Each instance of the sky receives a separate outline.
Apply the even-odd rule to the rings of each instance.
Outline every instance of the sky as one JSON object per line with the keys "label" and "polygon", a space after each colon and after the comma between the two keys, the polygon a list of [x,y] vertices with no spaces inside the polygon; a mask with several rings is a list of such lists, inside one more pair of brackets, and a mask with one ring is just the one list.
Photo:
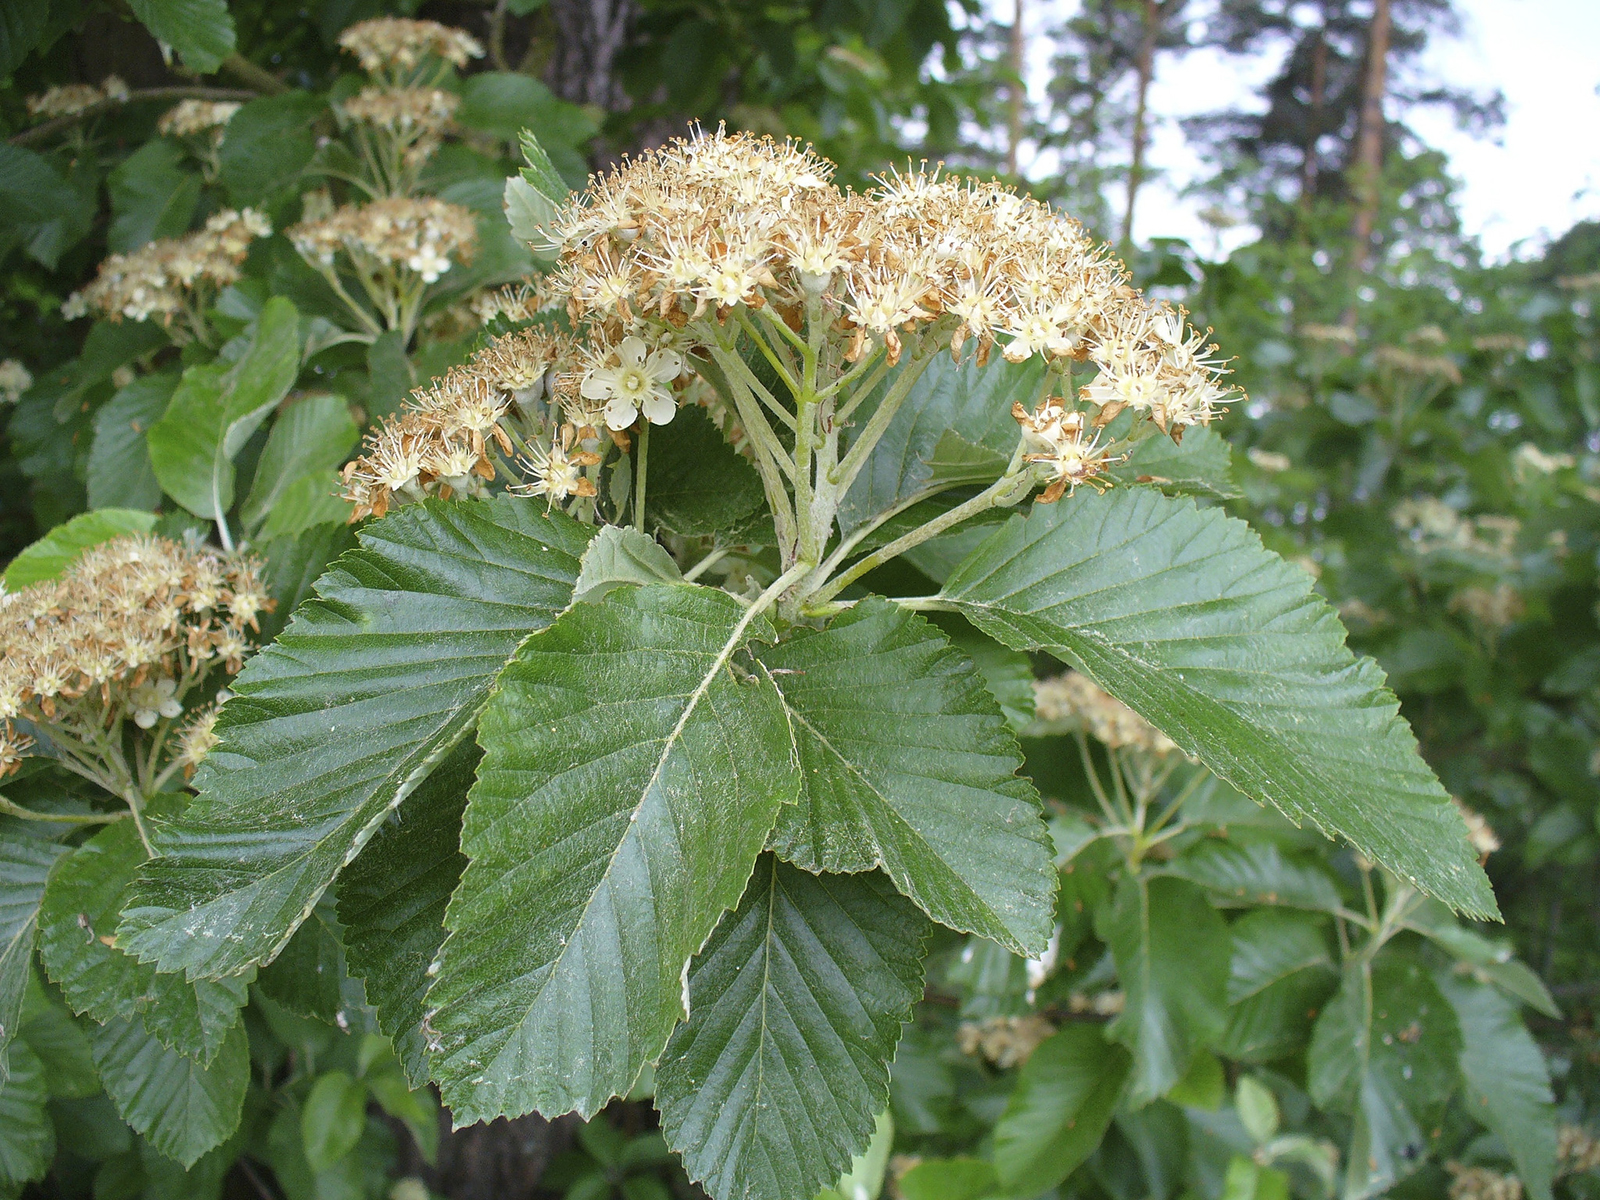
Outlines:
{"label": "sky", "polygon": [[[1479,238],[1487,257],[1495,260],[1530,254],[1581,219],[1600,218],[1600,0],[1456,0],[1463,19],[1459,37],[1435,39],[1422,65],[1425,72],[1450,84],[1484,93],[1498,87],[1506,96],[1506,124],[1488,139],[1476,139],[1456,129],[1448,111],[1414,112],[1412,126],[1430,144],[1445,151],[1461,186],[1459,201],[1466,233]],[[1217,235],[1198,219],[1204,201],[1180,196],[1181,188],[1202,173],[1202,165],[1186,144],[1176,121],[1192,113],[1250,104],[1252,89],[1274,72],[1272,61],[1242,61],[1203,51],[1159,61],[1151,92],[1151,109],[1163,118],[1153,133],[1150,160],[1164,177],[1142,189],[1134,228],[1138,241],[1158,236],[1180,236],[1207,250],[1226,249],[1250,239],[1247,229]],[[1077,0],[1028,0],[1024,25],[1051,23],[1077,9]],[[1041,97],[1048,74],[1049,45],[1044,39],[1031,39],[1029,69],[1030,91]],[[1009,19],[1012,0],[990,0],[991,9]]]}

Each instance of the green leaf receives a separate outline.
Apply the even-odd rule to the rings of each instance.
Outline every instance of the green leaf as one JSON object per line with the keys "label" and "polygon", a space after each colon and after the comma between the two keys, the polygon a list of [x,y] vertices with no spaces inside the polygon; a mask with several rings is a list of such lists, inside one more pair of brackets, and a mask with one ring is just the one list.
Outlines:
{"label": "green leaf", "polygon": [[39,907],[52,866],[68,848],[50,841],[5,831],[0,834],[0,1084],[6,1079],[7,1048],[21,1027],[24,997],[32,971]]}
{"label": "green leaf", "polygon": [[271,964],[262,969],[257,984],[259,991],[295,1015],[321,1021],[331,1025],[339,1022],[349,978],[332,896],[326,892]]}
{"label": "green leaf", "polygon": [[341,483],[335,471],[327,471],[316,474],[301,475],[288,484],[268,511],[255,535],[264,541],[294,538],[316,527],[332,524],[345,525],[353,511],[352,505],[341,497]]}
{"label": "green leaf", "polygon": [[106,179],[113,217],[107,233],[107,249],[123,254],[140,248],[157,238],[177,236],[187,231],[199,198],[201,181],[199,175],[183,169],[185,153],[174,143],[158,137],[147,143],[112,170]]}
{"label": "green leaf", "polygon": [[250,1072],[248,1045],[242,1022],[233,1027],[213,1061],[207,1067],[166,1047],[149,1035],[137,1019],[117,1019],[91,1030],[91,1047],[106,1091],[125,1120],[160,1152],[188,1167],[228,1137],[238,1124]]}
{"label": "green leaf", "polygon": [[87,482],[89,504],[92,509],[119,508],[154,510],[159,506],[162,492],[150,461],[146,433],[162,417],[179,378],[169,371],[137,378],[114,395],[95,415],[94,438],[89,458]]}
{"label": "green leaf", "polygon": [[947,614],[940,614],[933,619],[950,639],[953,646],[971,659],[984,679],[985,686],[996,700],[1012,731],[1019,734],[1033,722],[1035,711],[1034,674],[1026,655],[1010,649],[974,629],[963,620],[939,619]]}
{"label": "green leaf", "polygon": [[[337,486],[332,471],[342,464],[360,436],[344,398],[331,395],[312,395],[300,399],[279,413],[256,465],[251,491],[239,510],[241,518],[250,528],[258,527],[274,506],[284,501],[285,493],[298,481],[309,480],[331,495]],[[300,528],[321,522],[309,519]]]}
{"label": "green leaf", "polygon": [[768,854],[761,858],[738,909],[724,917],[688,974],[690,1019],[675,1032],[656,1071],[656,1102],[668,1143],[682,1154],[685,1170],[717,1200],[812,1195],[835,1182],[872,1138],[877,1116],[888,1100],[889,1062],[922,988],[922,946],[929,924],[881,875],[810,875]]}
{"label": "green leaf", "polygon": [[275,611],[261,616],[261,633],[263,641],[273,638],[284,628],[301,603],[313,594],[315,584],[329,564],[341,554],[356,544],[355,530],[349,525],[342,522],[320,524],[295,536],[287,536],[266,541],[257,549],[265,564],[261,579],[277,603]]}
{"label": "green leaf", "polygon": [[[531,246],[536,257],[547,262],[555,260],[555,252],[547,247],[547,227],[569,195],[570,189],[555,168],[550,156],[530,129],[522,128],[519,140],[527,166],[515,177],[508,178],[504,186],[503,203],[513,237]],[[491,82],[480,99],[486,98],[489,90],[505,91],[505,84]],[[502,120],[495,120],[496,130],[507,127]]]}
{"label": "green leaf", "polygon": [[1033,1196],[1059,1185],[1095,1150],[1106,1132],[1129,1075],[1131,1061],[1122,1047],[1107,1043],[1096,1025],[1074,1024],[1061,1029],[1037,1047],[1020,1072],[1015,1089],[994,1131],[994,1160],[1005,1194]]}
{"label": "green leaf", "polygon": [[1343,835],[1362,853],[1463,912],[1497,916],[1492,890],[1467,841],[1464,821],[1424,761],[1375,663],[1351,655],[1335,612],[1311,591],[1309,576],[1266,551],[1246,524],[1144,488],[1078,496],[1013,519],[986,540],[946,583],[944,595],[981,628],[1016,649],[1044,649],[1073,660],[1101,686],[1128,704],[1242,792],[1330,835]]}
{"label": "green leaf", "polygon": [[367,1093],[366,1086],[342,1070],[333,1070],[318,1076],[301,1111],[301,1127],[306,1159],[312,1170],[318,1172],[325,1171],[354,1148],[365,1128]]}
{"label": "green leaf", "polygon": [[235,474],[232,459],[290,389],[299,373],[301,356],[297,311],[289,300],[276,296],[265,304],[252,332],[242,338],[242,352],[232,363],[224,359],[186,369],[161,420],[150,428],[148,441],[151,463],[164,490],[193,514],[209,520],[221,520],[233,505]]}
{"label": "green leaf", "polygon": [[1244,1129],[1258,1146],[1266,1145],[1276,1134],[1280,1126],[1280,1113],[1276,1098],[1268,1086],[1249,1076],[1244,1076],[1239,1079],[1235,1095],[1235,1106]]}
{"label": "green leaf", "polygon": [[753,465],[730,446],[707,414],[700,407],[682,407],[668,425],[653,429],[650,441],[645,511],[649,526],[687,538],[718,535],[723,544],[735,544],[764,506],[765,499],[760,477]]}
{"label": "green leaf", "polygon": [[1053,927],[1052,898],[1057,884],[1051,849],[1032,784],[1016,776],[1022,756],[992,696],[971,663],[926,619],[871,596],[835,618],[824,631],[797,627],[781,643],[759,649],[760,660],[784,699],[804,782],[799,804],[781,811],[772,844],[781,856],[811,871],[859,872],[880,866],[931,918],[959,931],[981,934],[1023,954],[1042,954]]}
{"label": "green leaf", "polygon": [[397,330],[390,330],[377,336],[366,350],[367,369],[370,386],[367,420],[374,424],[400,410],[416,385],[415,375],[405,351],[404,341]]}
{"label": "green leaf", "polygon": [[[928,364],[872,452],[839,509],[839,524],[846,533],[927,490],[933,483],[989,482],[1003,472],[1020,435],[1010,410],[1015,401],[1031,408],[1040,396],[1048,368],[1039,358],[1017,365],[998,359],[981,368],[972,354],[959,364],[943,353]],[[910,364],[903,364],[887,375],[882,391]],[[865,410],[855,421],[859,428],[871,414]]]}
{"label": "green leaf", "polygon": [[1209,426],[1186,429],[1181,444],[1176,444],[1167,436],[1150,436],[1136,445],[1125,462],[1114,466],[1106,474],[1117,482],[1150,484],[1169,494],[1207,496],[1225,499],[1238,497],[1240,492],[1233,479],[1229,443]]}
{"label": "green leaf", "polygon": [[599,130],[596,121],[584,108],[558,99],[543,83],[527,75],[513,72],[486,71],[471,75],[462,83],[462,104],[454,117],[457,123],[507,141],[518,142],[520,130],[530,127],[537,130],[542,142],[553,147],[575,147],[591,138]]}
{"label": "green leaf", "polygon": [[901,1200],[979,1200],[1001,1194],[998,1176],[992,1164],[979,1158],[925,1158],[897,1180]]}
{"label": "green leaf", "polygon": [[681,575],[675,561],[655,540],[631,527],[608,526],[601,529],[585,551],[574,589],[574,599],[578,602],[596,602],[619,586],[680,581]]}
{"label": "green leaf", "polygon": [[1517,1173],[1533,1200],[1550,1200],[1557,1159],[1557,1120],[1545,1058],[1519,1017],[1518,1006],[1493,989],[1441,971],[1435,980],[1454,1010],[1461,1037],[1459,1067],[1466,1084],[1466,1107],[1475,1119],[1497,1134],[1516,1164]]}
{"label": "green leaf", "polygon": [[9,1076],[0,1082],[0,1193],[11,1195],[19,1191],[25,1183],[44,1178],[55,1152],[54,1128],[45,1105],[48,1097],[42,1063],[25,1044],[20,1042],[10,1046],[6,1053],[10,1066]]}
{"label": "green leaf", "polygon": [[118,944],[165,969],[213,979],[273,958],[342,867],[474,723],[500,667],[528,632],[547,625],[566,606],[591,529],[529,500],[502,498],[485,502],[432,502],[410,507],[362,529],[359,548],[346,553],[318,583],[318,599],[305,602],[276,643],[253,658],[234,682],[217,724],[221,741],[195,778],[200,795],[182,817],[157,834],[162,856],[146,865],[126,908]]}
{"label": "green leaf", "polygon": [[220,168],[218,177],[234,204],[254,204],[295,185],[316,151],[313,127],[327,106],[324,98],[312,92],[296,89],[277,95],[258,98],[243,105],[228,122],[218,154]]}
{"label": "green leaf", "polygon": [[1453,1011],[1427,974],[1416,963],[1386,955],[1373,964],[1369,986],[1358,967],[1348,967],[1339,991],[1317,1020],[1307,1055],[1307,1091],[1319,1106],[1352,1113],[1356,1119],[1347,1159],[1346,1195],[1376,1195],[1416,1169],[1424,1161],[1431,1130],[1436,1130],[1446,1102],[1456,1083],[1461,1042]]}
{"label": "green leaf", "polygon": [[877,1117],[876,1129],[867,1148],[853,1158],[849,1169],[833,1186],[818,1193],[815,1200],[877,1200],[882,1193],[894,1137],[894,1124],[890,1111],[886,1110]]}
{"label": "green leaf", "polygon": [[1198,888],[1179,879],[1127,877],[1118,886],[1111,905],[1096,920],[1096,933],[1111,951],[1125,995],[1124,1009],[1107,1029],[1107,1035],[1129,1048],[1133,1056],[1130,1101],[1136,1106],[1163,1096],[1184,1076],[1194,1052],[1214,1042],[1223,1033],[1230,947],[1229,931]]}
{"label": "green leaf", "polygon": [[1560,1020],[1562,1013],[1541,979],[1529,967],[1513,958],[1513,947],[1508,943],[1494,941],[1463,927],[1442,906],[1430,904],[1414,911],[1406,920],[1407,927],[1421,933],[1458,960],[1471,966],[1478,977],[1493,984],[1547,1016]]}
{"label": "green leaf", "polygon": [[102,1023],[139,1014],[148,1032],[168,1047],[204,1063],[211,1061],[238,1020],[239,1011],[247,997],[247,977],[189,983],[177,974],[157,974],[155,968],[108,944],[116,925],[122,893],[147,857],[131,820],[106,827],[63,859],[52,872],[40,909],[40,953],[47,971],[75,1012]]}
{"label": "green leaf", "polygon": [[656,1059],[686,1008],[688,965],[726,910],[737,903],[778,810],[798,789],[782,707],[773,687],[731,662],[747,636],[772,637],[770,625],[722,591],[679,583],[620,589],[596,605],[576,605],[547,630],[525,642],[501,674],[478,731],[485,754],[467,805],[461,845],[470,862],[448,909],[441,968],[427,999],[441,1044],[433,1063],[446,1102],[460,1123],[537,1110],[548,1116],[575,1109],[587,1119],[612,1097],[627,1093],[645,1062]]}
{"label": "green leaf", "polygon": [[128,509],[109,508],[79,514],[24,548],[9,564],[1,580],[8,591],[17,591],[33,584],[58,578],[87,549],[119,536],[150,533],[157,520],[153,513]]}
{"label": "green leaf", "polygon": [[20,3],[8,4],[0,9],[0,78],[9,78],[14,70],[40,45],[50,25],[51,9],[50,0],[24,0]]}
{"label": "green leaf", "polygon": [[189,70],[202,75],[213,73],[235,50],[236,40],[234,26],[225,0],[129,0],[129,7],[157,40],[173,48]]}
{"label": "green leaf", "polygon": [[566,183],[555,170],[549,156],[533,132],[524,128],[519,135],[519,142],[526,165],[520,172],[521,177],[530,185],[554,208],[558,208],[566,202],[571,190]]}
{"label": "green leaf", "polygon": [[25,1002],[21,1039],[40,1060],[45,1070],[46,1088],[52,1099],[84,1099],[101,1094],[102,1090],[86,1034],[64,1004],[36,981]]}
{"label": "green leaf", "polygon": [[1277,905],[1326,911],[1339,909],[1341,900],[1334,876],[1320,859],[1310,854],[1287,854],[1272,841],[1247,841],[1207,838],[1163,866],[1163,873],[1182,878],[1218,893],[1219,898],[1255,905]]}
{"label": "green leaf", "polygon": [[436,1162],[439,1142],[439,1107],[431,1089],[424,1082],[413,1091],[392,1059],[386,1068],[367,1074],[364,1079],[372,1096],[387,1114],[404,1123],[422,1154],[424,1160],[431,1165]]}
{"label": "green leaf", "polygon": [[421,1088],[428,1078],[424,1024],[429,971],[445,938],[444,913],[467,861],[459,850],[461,819],[481,751],[473,742],[463,741],[381,827],[341,876],[338,901],[350,971],[364,980],[368,996],[377,1011],[379,1026],[391,1039],[410,1085]]}

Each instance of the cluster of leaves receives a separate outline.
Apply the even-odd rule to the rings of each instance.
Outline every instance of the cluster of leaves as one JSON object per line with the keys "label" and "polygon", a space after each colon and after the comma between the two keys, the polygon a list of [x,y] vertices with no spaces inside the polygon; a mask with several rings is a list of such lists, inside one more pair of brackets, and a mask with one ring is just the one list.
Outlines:
{"label": "cluster of leaves", "polygon": [[[528,269],[499,212],[511,141],[530,125],[572,183],[595,122],[524,75],[482,70],[456,81],[465,136],[440,148],[417,186],[479,213],[480,256],[432,285],[416,328],[372,335],[280,234],[263,240],[203,317],[211,337],[175,347],[155,324],[108,321],[21,353],[35,374],[8,428],[41,526],[90,506],[23,560],[42,579],[84,545],[129,528],[244,541],[263,557],[280,606],[219,725],[224,740],[187,791],[155,800],[156,860],[107,806],[41,760],[8,781],[0,831],[0,1195],[46,1172],[58,1196],[217,1196],[230,1169],[288,1197],[385,1195],[406,1141],[431,1162],[441,1133],[432,1082],[459,1124],[535,1110],[592,1117],[541,1184],[577,1196],[687,1194],[691,1177],[717,1197],[898,1194],[908,1200],[998,1197],[1440,1195],[1463,1164],[1516,1173],[1528,1195],[1588,1194],[1556,1132],[1590,1119],[1593,1038],[1517,955],[1558,986],[1588,982],[1594,923],[1561,918],[1594,859],[1595,497],[1587,464],[1558,458],[1599,424],[1591,244],[1557,246],[1544,269],[1465,274],[1431,261],[1374,302],[1372,328],[1445,331],[1390,345],[1305,335],[1338,308],[1305,251],[1258,246],[1206,271],[1191,300],[1217,325],[1255,399],[1228,421],[1240,458],[1212,431],[1140,443],[1110,490],[959,527],[866,576],[827,617],[789,624],[750,603],[775,574],[756,471],[695,411],[654,432],[644,531],[581,524],[530,500],[427,501],[348,534],[330,484],[361,427],[470,351],[479,335],[450,313],[468,293]],[[226,205],[256,204],[287,229],[309,191],[352,167],[328,108],[360,83],[248,99],[208,155],[151,135],[156,111],[116,104],[52,142],[2,147],[0,183],[26,198],[9,262],[48,317],[99,256],[187,230]],[[773,118],[863,165],[945,26],[912,5],[840,54],[851,26],[656,7],[679,57],[627,65],[641,91],[686,58],[770,92]],[[1037,398],[1038,367],[937,362],[886,428],[839,519],[871,551],[1003,476],[1017,436],[1010,402]],[[1155,761],[1034,714],[1033,678],[1082,669],[1193,754]],[[1507,844],[1489,863],[1513,937],[1454,918],[1495,912],[1451,805],[1416,751],[1372,660],[1355,658],[1307,571],[1389,673],[1445,786],[1489,817]],[[746,550],[751,593],[684,581],[698,558]],[[170,37],[153,2],[133,9],[194,70],[210,70],[201,21]],[[713,109],[707,68],[670,73],[669,108]],[[1396,508],[1431,497],[1462,517],[1447,543]],[[42,16],[16,46],[48,49],[59,28]],[[646,1099],[660,1111],[660,1132],[636,1129]],[[905,88],[875,85],[871,50]]]}

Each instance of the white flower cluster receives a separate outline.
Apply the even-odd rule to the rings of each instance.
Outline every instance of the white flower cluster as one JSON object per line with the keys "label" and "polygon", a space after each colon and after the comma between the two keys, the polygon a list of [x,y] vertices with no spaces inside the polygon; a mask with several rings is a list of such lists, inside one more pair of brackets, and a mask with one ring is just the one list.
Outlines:
{"label": "white flower cluster", "polygon": [[339,34],[338,45],[356,58],[362,69],[390,86],[400,87],[412,82],[419,68],[426,69],[431,62],[441,61],[459,68],[469,61],[484,56],[484,47],[466,32],[431,21],[396,18],[377,18],[352,25]]}
{"label": "white flower cluster", "polygon": [[101,265],[95,281],[66,300],[61,311],[70,319],[96,312],[115,320],[128,319],[142,321],[154,318],[171,328],[174,318],[197,307],[211,291],[236,282],[251,242],[272,232],[268,218],[252,209],[221,211],[209,218],[203,229],[179,237],[160,239],[128,254],[112,254]]}
{"label": "white flower cluster", "polygon": [[220,141],[224,128],[242,106],[238,101],[210,101],[192,98],[183,100],[164,114],[157,122],[158,133],[172,137],[188,137],[210,132],[215,140]]}
{"label": "white flower cluster", "polygon": [[314,264],[330,269],[342,251],[360,271],[369,272],[406,270],[415,273],[425,284],[437,281],[457,260],[470,261],[476,250],[476,225],[469,209],[431,197],[393,197],[366,204],[341,206],[326,217],[302,222],[288,230],[288,236],[302,256]]}
{"label": "white flower cluster", "polygon": [[113,74],[105,77],[99,87],[86,84],[72,84],[53,86],[40,95],[28,97],[25,102],[29,115],[38,119],[49,119],[75,115],[105,102],[126,100],[130,94],[128,86],[119,76]]}

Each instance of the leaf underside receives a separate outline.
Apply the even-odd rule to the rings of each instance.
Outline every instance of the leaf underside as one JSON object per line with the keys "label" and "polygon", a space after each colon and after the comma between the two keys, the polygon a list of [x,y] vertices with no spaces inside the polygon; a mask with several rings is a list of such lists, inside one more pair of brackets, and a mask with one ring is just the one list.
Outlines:
{"label": "leaf underside", "polygon": [[593,530],[533,501],[501,498],[486,502],[431,502],[409,507],[362,530],[359,547],[339,558],[275,644],[254,657],[236,681],[216,727],[221,740],[197,775],[198,799],[157,837],[160,856],[146,865],[130,896],[117,943],[160,969],[213,979],[271,960],[388,813],[418,786],[475,721],[499,669],[528,632],[546,626],[569,603],[581,556]]}
{"label": "leaf underside", "polygon": [[1335,612],[1312,592],[1307,574],[1267,551],[1245,523],[1143,487],[1088,493],[1012,520],[988,538],[948,580],[943,595],[990,635],[1017,649],[1044,649],[1067,658],[1244,793],[1348,842],[1415,885],[1474,917],[1498,916],[1492,891],[1467,842],[1463,820],[1422,758],[1376,663],[1351,654]]}

